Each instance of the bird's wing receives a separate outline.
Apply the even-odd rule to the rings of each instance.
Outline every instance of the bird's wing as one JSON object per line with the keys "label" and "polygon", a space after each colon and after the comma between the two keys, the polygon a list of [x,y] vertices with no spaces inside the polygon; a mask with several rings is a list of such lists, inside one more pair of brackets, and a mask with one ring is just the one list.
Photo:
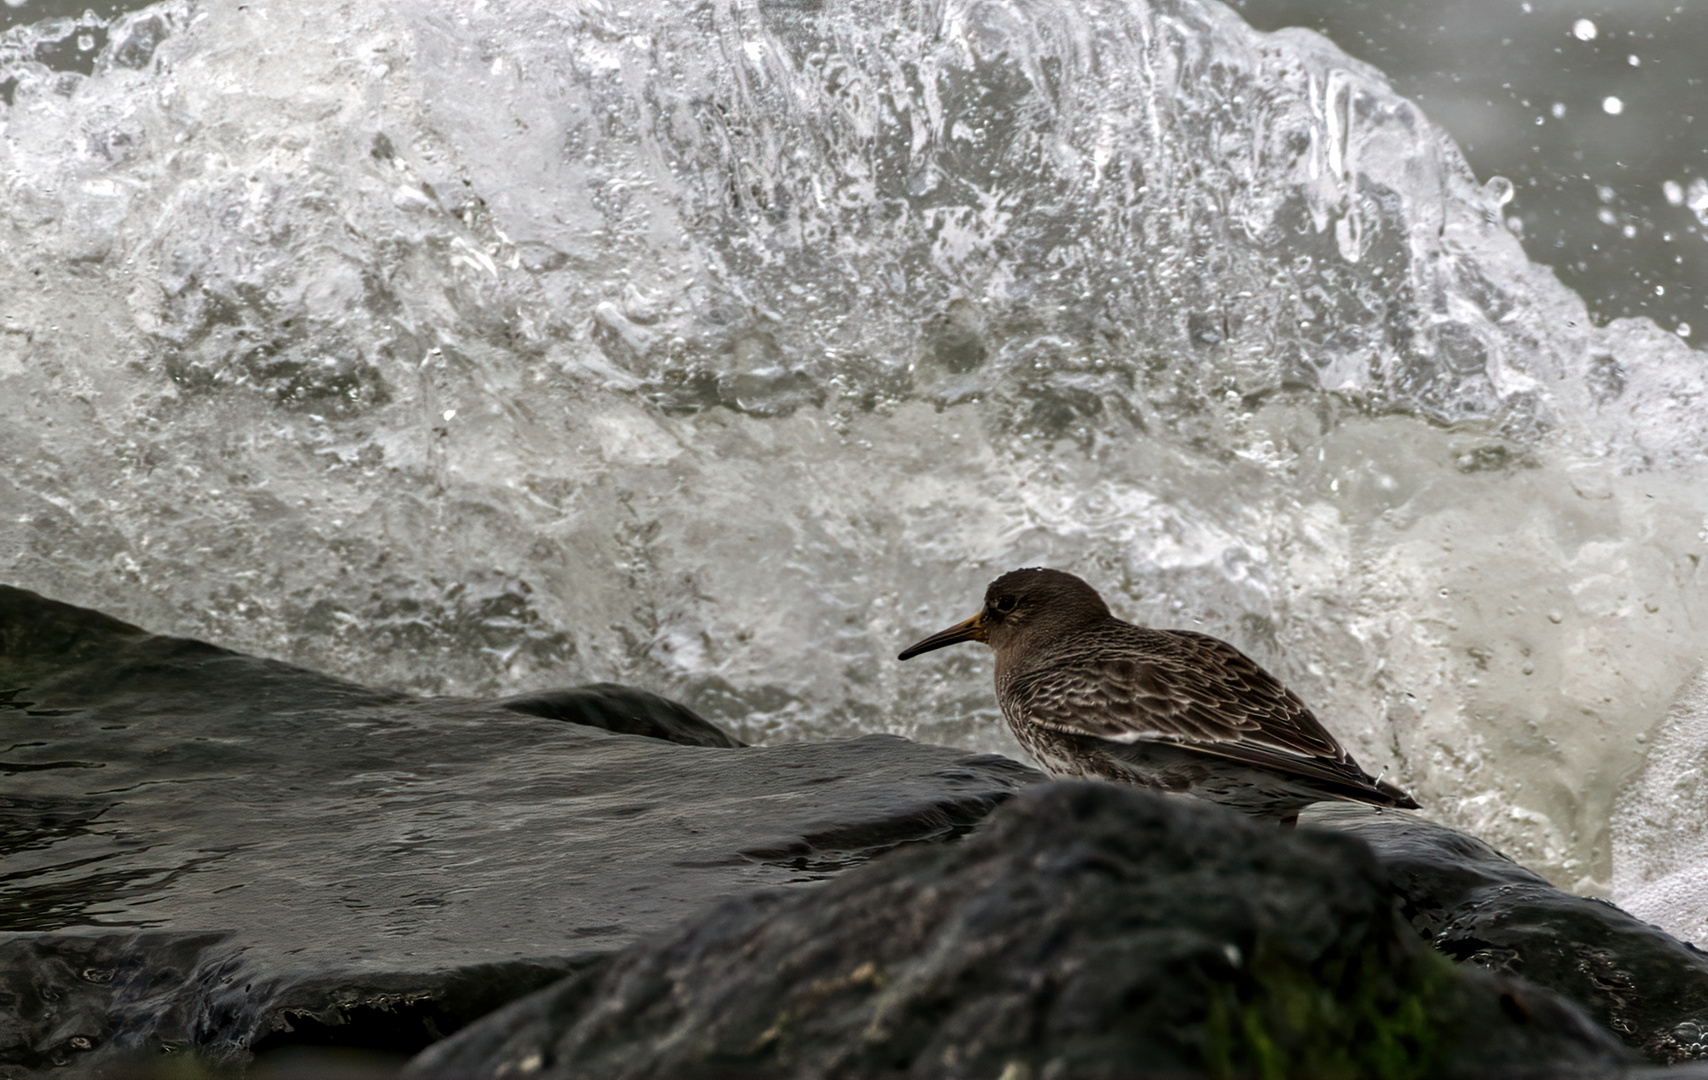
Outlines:
{"label": "bird's wing", "polygon": [[1297,696],[1234,647],[1210,636],[1184,631],[1150,631],[1144,649],[1091,649],[1016,679],[1007,696],[1026,719],[1057,731],[1125,743],[1148,740],[1172,742],[1263,764],[1274,758],[1325,765],[1338,774],[1349,756]]}

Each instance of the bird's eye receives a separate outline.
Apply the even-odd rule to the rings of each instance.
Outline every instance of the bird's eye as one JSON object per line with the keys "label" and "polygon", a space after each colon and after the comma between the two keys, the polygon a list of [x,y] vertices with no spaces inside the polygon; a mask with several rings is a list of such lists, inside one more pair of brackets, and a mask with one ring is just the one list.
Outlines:
{"label": "bird's eye", "polygon": [[1004,595],[998,598],[994,606],[995,610],[1000,613],[1007,613],[1012,611],[1016,607],[1017,599],[1011,595]]}

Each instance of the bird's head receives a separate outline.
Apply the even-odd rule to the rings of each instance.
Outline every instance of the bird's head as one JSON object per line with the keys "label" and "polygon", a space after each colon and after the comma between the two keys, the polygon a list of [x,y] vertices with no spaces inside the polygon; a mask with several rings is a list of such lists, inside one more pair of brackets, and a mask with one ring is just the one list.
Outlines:
{"label": "bird's head", "polygon": [[1000,654],[1034,641],[1053,638],[1110,619],[1110,612],[1095,589],[1074,575],[1048,568],[1023,568],[1000,576],[988,586],[982,609],[970,618],[919,641],[899,654],[900,661],[963,641],[985,642]]}

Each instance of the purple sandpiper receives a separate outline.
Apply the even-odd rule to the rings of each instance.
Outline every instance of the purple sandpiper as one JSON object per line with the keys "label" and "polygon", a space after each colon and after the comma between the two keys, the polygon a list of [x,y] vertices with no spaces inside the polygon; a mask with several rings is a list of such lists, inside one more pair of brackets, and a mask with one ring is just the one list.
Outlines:
{"label": "purple sandpiper", "polygon": [[1419,805],[1400,788],[1366,773],[1297,696],[1235,647],[1205,633],[1140,627],[1114,617],[1096,590],[1078,577],[1053,569],[1025,568],[1000,576],[987,588],[983,608],[975,616],[918,642],[899,654],[901,660],[963,641],[985,642],[996,654],[995,682],[1000,707],[1018,741],[1049,775],[1112,781],[1189,794],[1291,826],[1303,807],[1319,801],[1342,800],[1413,810]]}

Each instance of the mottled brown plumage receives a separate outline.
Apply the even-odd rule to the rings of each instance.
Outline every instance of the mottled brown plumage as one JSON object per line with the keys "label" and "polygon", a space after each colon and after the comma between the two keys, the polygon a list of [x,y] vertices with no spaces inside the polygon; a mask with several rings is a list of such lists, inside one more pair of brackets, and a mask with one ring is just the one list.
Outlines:
{"label": "mottled brown plumage", "polygon": [[1005,574],[990,585],[979,614],[906,649],[900,660],[968,639],[988,643],[996,653],[996,690],[1003,714],[1020,742],[1050,775],[1097,778],[1192,794],[1259,816],[1291,823],[1304,805],[1336,798],[1387,807],[1416,808],[1418,804],[1401,789],[1367,774],[1292,692],[1232,645],[1202,633],[1144,628],[1116,619],[1093,588],[1075,576],[1056,570],[1029,568]]}

